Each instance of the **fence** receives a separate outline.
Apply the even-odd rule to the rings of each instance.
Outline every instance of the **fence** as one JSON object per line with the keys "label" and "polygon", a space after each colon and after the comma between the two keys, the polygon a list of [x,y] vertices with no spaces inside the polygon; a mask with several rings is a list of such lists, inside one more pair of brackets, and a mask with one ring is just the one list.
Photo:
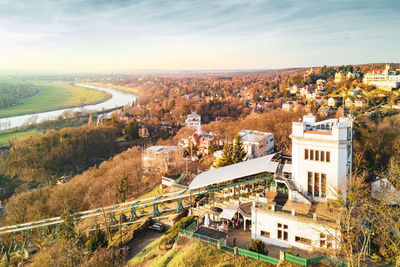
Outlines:
{"label": "fence", "polygon": [[[226,252],[234,254],[235,252],[235,248],[229,246],[223,245],[223,239],[218,240],[210,237],[198,234],[193,231],[196,225],[196,222],[194,222],[185,229],[181,229],[180,233],[188,237],[195,238],[207,243],[212,244],[219,244],[220,250]],[[304,266],[308,266],[319,263],[325,259],[333,265],[342,267],[346,267],[348,265],[338,260],[334,260],[330,258],[324,256],[320,256],[308,259],[293,255],[289,253],[284,253],[284,259],[291,262]],[[270,264],[277,265],[280,261],[279,259],[262,254],[245,249],[237,248],[237,254],[258,260],[263,261]]]}
{"label": "fence", "polygon": [[244,249],[238,248],[238,255],[241,255],[249,257],[255,259],[263,261],[271,264],[276,265],[278,264],[280,260],[272,257],[255,252]]}

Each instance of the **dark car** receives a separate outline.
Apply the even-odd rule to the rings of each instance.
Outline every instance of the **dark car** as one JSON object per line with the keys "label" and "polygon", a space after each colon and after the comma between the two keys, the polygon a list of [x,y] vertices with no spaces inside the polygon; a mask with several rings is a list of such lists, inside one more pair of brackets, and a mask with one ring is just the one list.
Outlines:
{"label": "dark car", "polygon": [[164,225],[162,223],[158,222],[155,223],[147,227],[150,229],[158,232],[162,232],[164,229]]}

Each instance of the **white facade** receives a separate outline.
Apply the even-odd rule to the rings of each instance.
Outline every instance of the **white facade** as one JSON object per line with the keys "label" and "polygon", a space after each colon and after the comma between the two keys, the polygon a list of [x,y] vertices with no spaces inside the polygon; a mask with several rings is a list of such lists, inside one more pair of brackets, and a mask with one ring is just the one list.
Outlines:
{"label": "white facade", "polygon": [[[309,114],[303,117],[303,122],[294,122],[292,126],[292,173],[294,182],[304,194],[312,195],[314,201],[325,201],[329,199],[335,199],[339,190],[344,192],[347,179],[351,173],[352,159],[352,118],[331,119],[319,122],[316,122],[316,115]],[[298,198],[298,194],[289,194],[289,199],[296,202],[303,202],[302,198]]]}
{"label": "white facade", "polygon": [[390,71],[390,65],[386,65],[385,69],[381,69],[375,70],[366,74],[365,75],[363,81],[365,84],[369,84],[376,85],[377,87],[385,89],[386,88],[391,89],[400,87],[400,75],[396,75],[396,71]]}
{"label": "white facade", "polygon": [[241,130],[239,133],[242,139],[243,143],[243,147],[247,154],[247,159],[251,159],[263,156],[270,154],[274,152],[274,134],[272,133],[263,132],[250,130]]}
{"label": "white facade", "polygon": [[194,112],[187,116],[186,123],[187,127],[196,130],[196,132],[200,133],[201,131],[201,115],[198,114]]}
{"label": "white facade", "polygon": [[259,208],[252,206],[252,239],[259,239],[266,243],[281,247],[295,247],[306,250],[312,250],[313,248],[338,249],[338,244],[337,240],[340,235],[336,228],[332,223],[328,224],[328,223],[321,224],[321,222],[316,219],[301,217],[297,215],[290,214],[268,210],[265,208]]}

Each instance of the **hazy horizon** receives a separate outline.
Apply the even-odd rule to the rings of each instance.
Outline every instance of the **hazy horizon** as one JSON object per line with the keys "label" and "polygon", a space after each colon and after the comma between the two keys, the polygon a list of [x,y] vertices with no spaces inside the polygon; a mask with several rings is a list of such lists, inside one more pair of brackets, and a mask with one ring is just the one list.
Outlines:
{"label": "hazy horizon", "polygon": [[400,1],[385,1],[378,4],[374,1],[257,1],[153,1],[80,1],[76,0],[62,1],[43,0],[38,3],[25,0],[0,0],[0,47],[0,70],[12,72],[69,73],[98,73],[148,71],[261,70],[331,65],[364,64],[372,62],[400,62],[398,20]]}

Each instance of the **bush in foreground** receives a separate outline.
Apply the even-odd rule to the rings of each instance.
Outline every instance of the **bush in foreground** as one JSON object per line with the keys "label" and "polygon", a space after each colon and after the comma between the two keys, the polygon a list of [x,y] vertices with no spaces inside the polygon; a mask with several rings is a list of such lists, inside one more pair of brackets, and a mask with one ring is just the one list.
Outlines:
{"label": "bush in foreground", "polygon": [[265,243],[260,240],[256,239],[258,240],[252,240],[250,244],[247,246],[248,250],[262,254],[267,255],[268,255],[268,251],[265,245]]}

